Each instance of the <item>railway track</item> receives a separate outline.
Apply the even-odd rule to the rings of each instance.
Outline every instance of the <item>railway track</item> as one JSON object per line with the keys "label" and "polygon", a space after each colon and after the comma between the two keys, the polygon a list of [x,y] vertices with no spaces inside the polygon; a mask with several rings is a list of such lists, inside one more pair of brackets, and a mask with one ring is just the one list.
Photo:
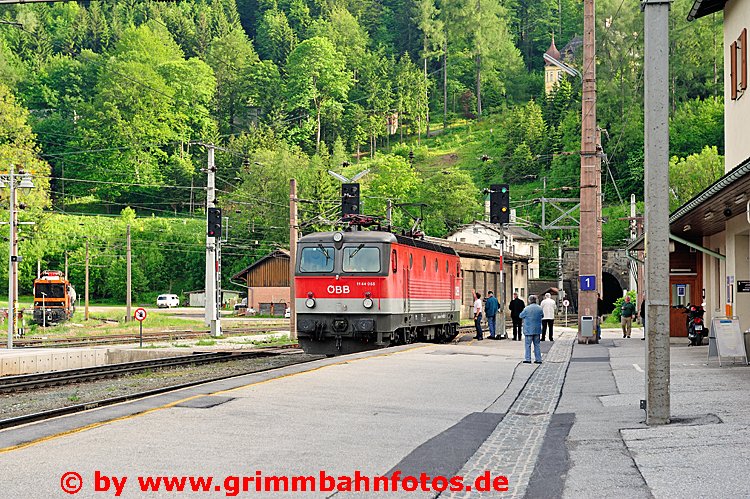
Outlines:
{"label": "railway track", "polygon": [[236,353],[226,352],[218,352],[200,353],[186,356],[172,357],[76,369],[21,375],[0,377],[0,393],[15,392],[60,385],[90,381],[142,372],[149,370],[239,360],[302,352],[286,348],[266,348],[245,352]]}
{"label": "railway track", "polygon": [[[229,375],[194,381],[150,390],[86,403],[68,406],[0,420],[0,430],[35,422],[106,406],[144,398],[209,383],[272,370],[280,368],[279,366],[253,370],[243,373]],[[306,359],[291,363],[286,366],[311,362],[318,359]],[[288,349],[284,353],[295,355],[303,353]],[[226,359],[231,361],[240,357],[237,353],[233,359]],[[259,352],[246,352],[250,354]],[[281,351],[276,353],[280,355]]]}
{"label": "railway track", "polygon": [[[135,343],[139,342],[140,334],[121,334],[119,335],[102,335],[71,337],[30,337],[17,339],[13,342],[15,347],[68,347],[102,345]],[[209,330],[178,330],[143,334],[144,342],[169,341],[206,337],[210,334]],[[287,326],[272,327],[265,326],[261,327],[223,329],[224,336],[236,336],[251,333],[259,333],[275,331],[284,331],[289,330]]]}

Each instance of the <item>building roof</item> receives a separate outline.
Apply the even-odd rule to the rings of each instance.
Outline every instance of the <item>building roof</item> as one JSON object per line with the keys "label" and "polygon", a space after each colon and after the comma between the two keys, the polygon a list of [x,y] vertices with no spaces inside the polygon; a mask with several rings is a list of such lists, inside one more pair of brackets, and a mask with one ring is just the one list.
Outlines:
{"label": "building roof", "polygon": [[[558,61],[561,60],[561,56],[560,51],[556,48],[554,40],[554,36],[553,34],[551,44],[547,51],[545,53]],[[547,65],[553,65],[549,62],[547,62]]]}
{"label": "building roof", "polygon": [[672,231],[684,238],[709,236],[725,230],[725,223],[727,219],[747,211],[747,204],[750,199],[750,157],[705,189],[671,214],[669,221]]}
{"label": "building roof", "polygon": [[[521,227],[511,225],[504,231],[506,234],[510,234],[514,239],[533,241],[540,241],[544,238]],[[499,235],[500,235],[500,229],[494,224],[479,220],[476,220],[468,224],[463,225],[450,236],[452,236],[465,229],[475,225],[479,225]]]}
{"label": "building roof", "polygon": [[[426,237],[425,240],[440,245],[451,248],[461,257],[477,258],[495,261],[499,259],[500,253],[500,249],[466,243],[463,243],[440,238]],[[528,262],[530,257],[519,255],[505,251],[504,254],[504,259],[509,262]]]}
{"label": "building roof", "polygon": [[687,21],[692,21],[710,14],[723,10],[728,0],[695,0],[691,9],[687,17]]}
{"label": "building roof", "polygon": [[[723,176],[672,213],[669,218],[671,238],[678,241],[682,239],[690,241],[696,244],[700,244],[703,237],[710,236],[725,230],[727,219],[746,213],[750,199],[750,157],[738,166]],[[629,244],[628,250],[642,250],[644,241],[643,235]]]}
{"label": "building roof", "polygon": [[290,254],[289,250],[283,249],[277,249],[268,255],[264,256],[233,276],[231,279],[232,281],[237,280],[244,278],[248,273],[261,264],[266,261],[273,258],[283,258],[290,259]]}

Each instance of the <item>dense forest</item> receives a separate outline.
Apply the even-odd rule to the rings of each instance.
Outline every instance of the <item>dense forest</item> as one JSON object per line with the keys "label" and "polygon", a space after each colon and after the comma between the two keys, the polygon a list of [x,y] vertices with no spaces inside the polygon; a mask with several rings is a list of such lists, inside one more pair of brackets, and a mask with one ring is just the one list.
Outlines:
{"label": "dense forest", "polygon": [[[224,278],[271,250],[288,244],[288,181],[299,179],[303,232],[335,226],[338,216],[339,183],[326,172],[332,170],[348,175],[370,168],[362,181],[364,212],[383,215],[386,202],[424,204],[426,233],[439,236],[483,214],[483,188],[498,181],[509,181],[520,221],[539,223],[538,191],[576,196],[580,163],[580,80],[564,79],[545,95],[543,54],[554,40],[572,66],[581,68],[582,3],[577,0],[190,0],[175,2],[130,0],[0,6],[0,161],[33,172],[37,188],[25,198],[21,217],[38,223],[22,237],[21,287],[28,291],[38,258],[47,266],[61,266],[66,252],[79,264],[85,235],[98,244],[94,289],[97,296],[118,298],[122,271],[122,241],[128,220],[141,232],[142,275],[135,284],[136,294],[202,288],[203,268],[200,246],[205,189],[206,144],[216,144],[218,201],[230,218]],[[672,204],[678,206],[723,172],[722,30],[720,14],[690,24],[684,19],[693,0],[677,0],[672,4],[671,59]],[[631,193],[643,194],[643,19],[637,2],[597,1],[598,122],[603,131],[605,196],[618,214]],[[625,228],[615,223],[605,230],[608,244],[620,243]],[[408,211],[396,212],[396,224],[410,224]],[[554,233],[544,237],[573,239],[575,234]],[[542,268],[554,272],[550,259]]]}

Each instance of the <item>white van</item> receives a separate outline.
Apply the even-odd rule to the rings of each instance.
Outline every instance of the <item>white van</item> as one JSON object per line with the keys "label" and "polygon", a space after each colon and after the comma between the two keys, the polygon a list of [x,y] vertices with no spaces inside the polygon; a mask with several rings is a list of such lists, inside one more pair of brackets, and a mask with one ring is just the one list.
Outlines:
{"label": "white van", "polygon": [[179,297],[174,294],[164,294],[158,296],[157,301],[157,306],[160,308],[170,308],[179,306]]}

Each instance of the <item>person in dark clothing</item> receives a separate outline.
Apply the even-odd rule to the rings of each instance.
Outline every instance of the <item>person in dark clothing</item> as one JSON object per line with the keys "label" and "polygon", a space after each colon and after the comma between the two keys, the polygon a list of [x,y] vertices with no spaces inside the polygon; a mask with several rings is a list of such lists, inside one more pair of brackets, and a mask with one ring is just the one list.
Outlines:
{"label": "person in dark clothing", "polygon": [[597,340],[601,340],[601,327],[604,305],[604,303],[601,297],[600,293],[597,293],[597,316],[598,320],[597,327]]}
{"label": "person in dark clothing", "polygon": [[522,328],[523,320],[519,316],[525,307],[525,302],[518,297],[518,293],[513,293],[513,300],[510,301],[509,305],[513,326],[513,341],[519,341],[523,338]]}
{"label": "person in dark clothing", "polygon": [[643,338],[641,338],[641,340],[645,340],[646,330],[646,315],[645,298],[640,305],[640,310],[639,314],[641,319],[641,321],[643,328]]}
{"label": "person in dark clothing", "polygon": [[496,335],[496,315],[499,309],[499,303],[497,299],[494,295],[492,291],[488,291],[487,294],[488,297],[485,303],[485,311],[489,329],[490,334],[489,335],[489,339],[501,339],[502,334]]}

